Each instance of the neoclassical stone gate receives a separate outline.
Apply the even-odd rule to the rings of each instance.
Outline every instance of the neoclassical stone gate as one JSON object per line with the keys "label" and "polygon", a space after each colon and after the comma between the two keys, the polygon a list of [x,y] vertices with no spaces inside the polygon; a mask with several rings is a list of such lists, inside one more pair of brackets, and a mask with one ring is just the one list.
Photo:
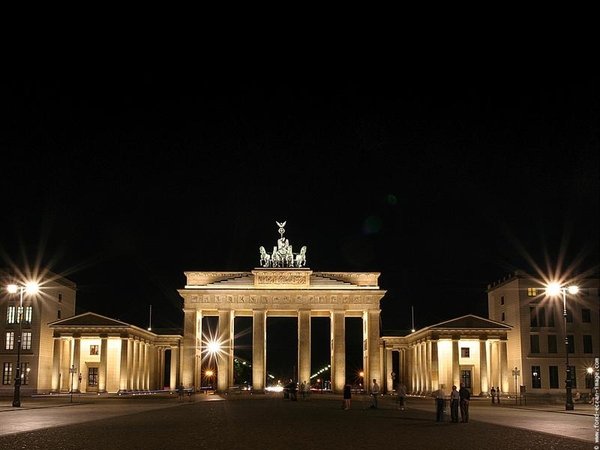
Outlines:
{"label": "neoclassical stone gate", "polygon": [[234,317],[252,317],[252,384],[255,391],[263,391],[266,386],[266,337],[268,317],[297,317],[298,339],[298,380],[309,380],[311,373],[311,317],[326,317],[330,318],[331,379],[333,392],[342,392],[346,379],[345,318],[360,317],[363,321],[363,363],[365,380],[382,379],[381,366],[379,321],[380,317],[380,301],[386,292],[378,287],[379,273],[331,272],[314,272],[306,267],[306,247],[298,254],[294,254],[288,240],[283,238],[285,222],[279,225],[281,237],[272,254],[267,254],[261,246],[261,266],[249,272],[184,272],[187,279],[185,288],[178,291],[184,301],[184,338],[181,374],[184,386],[201,386],[201,377],[204,369],[202,356],[206,353],[206,340],[202,335],[202,318],[209,316],[218,316],[218,338],[222,348],[217,357],[217,390],[226,391],[233,383]]}

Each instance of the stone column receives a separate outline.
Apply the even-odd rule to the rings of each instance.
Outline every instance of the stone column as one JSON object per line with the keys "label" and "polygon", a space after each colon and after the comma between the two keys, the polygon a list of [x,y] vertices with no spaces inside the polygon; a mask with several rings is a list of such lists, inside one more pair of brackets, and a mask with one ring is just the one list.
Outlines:
{"label": "stone column", "polygon": [[156,377],[156,383],[157,389],[164,389],[164,371],[165,367],[164,348],[162,347],[157,347],[156,352],[156,360],[157,358],[156,365],[157,370]]}
{"label": "stone column", "polygon": [[[393,349],[387,349],[384,345],[385,361],[385,366],[384,371],[385,377],[387,381],[387,388],[386,392],[392,392],[394,388],[394,384],[395,380],[392,379],[391,374],[393,370]],[[399,372],[396,376],[396,382],[400,376]]]}
{"label": "stone column", "polygon": [[99,392],[107,392],[107,357],[108,349],[107,338],[104,334],[102,337],[101,335],[100,355],[100,359],[98,387]]}
{"label": "stone column", "polygon": [[480,376],[480,395],[487,395],[489,390],[488,379],[487,356],[487,337],[483,336],[484,337],[480,337],[480,366],[479,370]]}
{"label": "stone column", "polygon": [[445,389],[451,388],[451,385],[447,387],[445,377],[440,377],[439,370],[438,339],[433,340],[429,341],[429,345],[430,349],[429,354],[430,376],[431,382],[431,391],[438,388],[443,384]]}
{"label": "stone column", "polygon": [[120,366],[119,381],[119,390],[124,391],[128,390],[128,350],[129,346],[128,343],[129,341],[127,336],[121,336]]}
{"label": "stone column", "polygon": [[217,390],[222,393],[228,392],[229,386],[233,385],[233,315],[232,311],[227,310],[218,312],[218,338],[221,344],[221,348],[217,355]]}
{"label": "stone column", "polygon": [[453,337],[452,342],[452,374],[453,384],[460,386],[461,379],[460,374],[460,366],[459,343],[459,336]]}
{"label": "stone column", "polygon": [[252,364],[253,390],[257,392],[263,392],[266,386],[266,315],[264,310],[253,310],[253,339]]}
{"label": "stone column", "polygon": [[380,332],[379,328],[380,318],[380,310],[368,311],[367,316],[366,338],[367,342],[367,357],[368,377],[366,382],[370,387],[372,379],[376,379],[381,386],[383,380],[381,370],[380,347],[379,343],[380,339]]}
{"label": "stone column", "polygon": [[79,380],[78,379],[78,374],[81,370],[80,364],[81,358],[81,335],[74,336],[73,362],[72,365],[75,367],[76,373],[74,374],[69,373],[69,385],[73,390],[73,392],[80,392]]}
{"label": "stone column", "polygon": [[148,385],[150,390],[154,390],[162,388],[162,386],[159,387],[158,378],[158,373],[159,369],[157,363],[158,359],[158,350],[155,345],[151,345],[148,349],[148,357],[149,361],[148,368],[149,366],[148,381]]}
{"label": "stone column", "polygon": [[335,311],[332,313],[331,338],[331,363],[332,391],[335,393],[342,393],[346,381],[346,364],[345,360],[346,356],[345,347],[345,315],[344,311]]}
{"label": "stone column", "polygon": [[139,390],[139,368],[140,370],[139,363],[139,354],[140,348],[139,343],[139,339],[133,339],[133,355],[132,362],[133,364],[131,376],[132,380],[131,385],[133,390]]}
{"label": "stone column", "polygon": [[148,390],[147,379],[148,370],[147,363],[147,342],[141,340],[140,343],[140,390]]}
{"label": "stone column", "polygon": [[410,358],[411,366],[409,369],[411,373],[411,390],[414,394],[418,394],[419,392],[418,374],[419,370],[418,363],[419,365],[418,358],[417,349],[417,345],[413,343],[410,350]]}
{"label": "stone column", "polygon": [[181,382],[186,386],[191,386],[194,382],[196,373],[201,372],[201,367],[198,367],[198,354],[201,355],[202,321],[202,312],[193,310],[184,310],[184,336],[182,364],[181,373]]}
{"label": "stone column", "polygon": [[60,365],[62,357],[62,351],[61,340],[60,336],[54,336],[53,349],[53,354],[52,377],[51,392],[56,393],[60,392]]}
{"label": "stone column", "polygon": [[491,385],[496,387],[501,385],[499,381],[500,379],[499,372],[500,374],[500,362],[498,350],[499,349],[499,345],[498,341],[492,341],[490,347],[490,373],[491,371],[490,379]]}
{"label": "stone column", "polygon": [[509,373],[507,359],[507,344],[506,337],[500,341],[499,345],[500,361],[500,380],[501,392],[509,392]]}
{"label": "stone column", "polygon": [[422,363],[422,344],[420,341],[415,344],[416,374],[416,385],[418,394],[425,394],[422,382],[422,374],[423,370]]}
{"label": "stone column", "polygon": [[298,345],[299,349],[298,354],[298,382],[300,383],[304,381],[310,382],[311,368],[311,320],[310,311],[305,311],[303,310],[298,312]]}
{"label": "stone column", "polygon": [[180,350],[178,346],[171,346],[170,349],[171,356],[170,371],[170,381],[169,388],[174,391],[177,387],[178,375],[178,369],[180,360],[179,356],[180,354],[179,350]]}

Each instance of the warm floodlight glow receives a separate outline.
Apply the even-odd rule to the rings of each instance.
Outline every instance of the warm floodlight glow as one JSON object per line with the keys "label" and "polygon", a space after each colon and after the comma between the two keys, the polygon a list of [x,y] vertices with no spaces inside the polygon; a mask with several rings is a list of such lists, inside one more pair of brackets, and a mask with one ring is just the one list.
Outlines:
{"label": "warm floodlight glow", "polygon": [[577,294],[579,291],[579,287],[577,286],[569,286],[567,289],[570,294]]}
{"label": "warm floodlight glow", "polygon": [[555,296],[559,295],[562,291],[562,286],[558,283],[552,283],[548,284],[546,289],[546,293],[551,296]]}
{"label": "warm floodlight glow", "polygon": [[23,380],[22,379],[24,374],[21,373],[21,364],[20,360],[21,352],[22,325],[23,321],[23,301],[24,293],[30,294],[34,294],[38,292],[39,288],[38,284],[35,282],[28,282],[23,286],[18,286],[13,284],[6,286],[9,293],[15,294],[19,292],[19,302],[20,311],[18,320],[19,326],[19,333],[17,343],[17,350],[16,373],[14,385],[14,393],[12,405],[14,407],[21,407],[21,399],[20,388]]}
{"label": "warm floodlight glow", "polygon": [[579,293],[579,287],[573,285],[566,288],[562,287],[560,283],[553,282],[548,284],[546,288],[546,294],[552,296],[557,296],[561,294],[565,291],[573,295]]}
{"label": "warm floodlight glow", "polygon": [[21,290],[25,293],[30,294],[34,294],[38,292],[39,292],[39,285],[35,282],[27,282],[24,286],[20,286],[13,284],[7,286],[7,288],[8,292],[14,294],[20,291]]}
{"label": "warm floodlight glow", "polygon": [[567,292],[570,294],[577,294],[579,290],[578,286],[570,285],[572,286],[564,287],[559,283],[554,282],[547,284],[546,291],[546,295],[557,297],[562,295],[563,307],[564,329],[566,352],[566,368],[565,385],[566,397],[565,410],[573,410],[574,408],[572,393],[572,386],[573,380],[569,363],[569,342],[568,327]]}
{"label": "warm floodlight glow", "polygon": [[217,341],[210,341],[207,346],[208,352],[214,354],[219,352],[220,348],[221,347],[219,342]]}

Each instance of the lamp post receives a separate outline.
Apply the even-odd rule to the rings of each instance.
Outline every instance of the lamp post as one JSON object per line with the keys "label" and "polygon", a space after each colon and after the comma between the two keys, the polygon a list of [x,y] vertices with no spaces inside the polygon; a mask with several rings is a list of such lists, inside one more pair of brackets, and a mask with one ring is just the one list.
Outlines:
{"label": "lamp post", "polygon": [[29,282],[22,286],[18,286],[13,284],[7,286],[8,292],[14,294],[19,292],[19,309],[17,312],[17,318],[19,325],[19,333],[17,341],[17,353],[16,372],[14,388],[14,393],[12,405],[14,407],[21,407],[20,390],[22,381],[21,376],[21,364],[20,360],[22,333],[23,309],[23,299],[24,293],[34,294],[34,293],[38,292],[39,288],[37,284],[33,282]]}
{"label": "lamp post", "polygon": [[516,367],[512,370],[513,378],[514,376],[515,394],[515,405],[517,405],[518,397],[519,397],[518,384],[518,378],[520,375],[520,370]]}
{"label": "lamp post", "polygon": [[365,372],[360,370],[359,375],[362,381],[363,397],[363,409],[366,409],[366,391],[365,376]]}
{"label": "lamp post", "polygon": [[563,304],[564,331],[565,335],[566,363],[566,378],[565,383],[566,397],[565,410],[574,410],[574,405],[572,396],[571,381],[571,376],[569,362],[569,343],[567,331],[567,316],[566,295],[567,291],[571,294],[576,294],[579,290],[578,286],[563,287],[558,283],[552,283],[547,286],[547,295],[556,296],[562,294]]}

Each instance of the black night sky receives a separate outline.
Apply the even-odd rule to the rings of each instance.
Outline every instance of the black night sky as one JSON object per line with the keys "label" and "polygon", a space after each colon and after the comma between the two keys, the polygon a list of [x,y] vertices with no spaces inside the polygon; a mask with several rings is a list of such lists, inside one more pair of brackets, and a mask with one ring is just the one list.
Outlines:
{"label": "black night sky", "polygon": [[598,271],[599,151],[598,78],[545,78],[540,76],[464,77],[439,79],[423,77],[357,80],[272,77],[253,82],[232,77],[164,77],[114,72],[101,75],[15,79],[2,84],[2,172],[3,214],[0,227],[0,248],[5,266],[21,268],[45,267],[78,283],[78,312],[92,311],[146,328],[151,304],[154,328],[182,326],[182,301],[176,291],[185,285],[184,271],[252,270],[259,262],[258,246],[272,247],[278,237],[276,221],[287,221],[286,236],[294,247],[308,246],[308,266],[315,271],[379,271],[381,288],[388,291],[382,302],[383,330],[405,330],[411,327],[411,309],[414,305],[417,328],[466,314],[487,315],[486,286],[518,268],[535,273]]}

